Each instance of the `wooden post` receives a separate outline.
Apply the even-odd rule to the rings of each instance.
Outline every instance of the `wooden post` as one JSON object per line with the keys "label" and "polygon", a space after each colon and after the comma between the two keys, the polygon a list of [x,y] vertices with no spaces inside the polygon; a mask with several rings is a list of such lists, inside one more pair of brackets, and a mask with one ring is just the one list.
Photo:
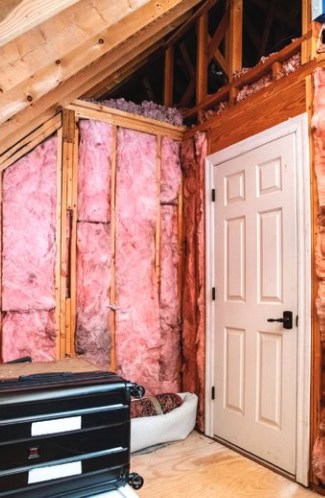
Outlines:
{"label": "wooden post", "polygon": [[61,211],[62,215],[61,220],[61,268],[60,291],[61,313],[60,328],[61,332],[60,349],[60,357],[70,356],[74,356],[74,330],[71,328],[75,326],[76,301],[75,297],[76,265],[76,206],[77,160],[78,136],[74,111],[63,110],[63,125],[62,132],[63,136],[62,147],[62,174]]}
{"label": "wooden post", "polygon": [[[112,252],[111,265],[110,269],[111,273],[110,302],[112,305],[116,305],[116,176],[117,154],[117,127],[113,125],[112,132],[111,180],[111,248]],[[111,346],[110,353],[110,371],[116,371],[117,360],[116,359],[116,311],[111,308],[109,316],[109,329]]]}
{"label": "wooden post", "polygon": [[164,105],[170,107],[173,105],[173,92],[174,70],[174,48],[171,44],[166,48],[165,52],[164,75]]}
{"label": "wooden post", "polygon": [[198,19],[197,24],[197,59],[196,82],[196,104],[201,103],[207,94],[208,72],[208,13],[206,12]]}
{"label": "wooden post", "polygon": [[178,294],[180,309],[182,309],[183,285],[183,242],[184,244],[183,237],[183,179],[183,175],[182,177],[180,188],[178,194]]}
{"label": "wooden post", "polygon": [[[314,167],[314,150],[311,124],[313,109],[313,86],[312,75],[306,77],[306,111],[308,115],[309,127],[309,147],[310,167],[311,215],[312,228],[311,233],[312,239],[311,243],[312,253],[312,258],[311,263],[312,269],[311,273],[312,277],[312,289],[311,324],[312,335],[311,348],[311,402],[310,425],[310,458],[312,458],[313,445],[317,436],[319,431],[321,403],[321,341],[317,311],[316,306],[316,300],[318,296],[318,288],[319,282],[316,271],[316,247],[319,228],[318,215],[319,211],[318,204],[318,195],[317,180]],[[311,471],[310,476],[310,483],[315,486],[319,483]]]}
{"label": "wooden post", "polygon": [[61,262],[62,240],[61,221],[62,223],[62,192],[61,188],[62,182],[62,159],[63,145],[62,128],[58,130],[57,137],[57,196],[56,219],[56,256],[55,279],[55,288],[56,302],[55,321],[56,343],[56,358],[57,360],[62,358],[61,353],[61,325],[63,318],[61,314],[62,309],[61,304]]}
{"label": "wooden post", "polygon": [[156,224],[155,251],[155,260],[156,274],[158,290],[158,294],[160,297],[160,272],[161,268],[160,263],[161,250],[160,246],[161,242],[161,207],[160,203],[161,183],[161,169],[162,147],[162,137],[157,135],[157,150],[156,173],[156,178],[157,200],[157,220]]}
{"label": "wooden post", "polygon": [[227,39],[227,59],[229,71],[229,81],[232,81],[234,72],[242,68],[242,37],[243,15],[243,0],[229,0],[230,4],[230,18],[228,34]]}

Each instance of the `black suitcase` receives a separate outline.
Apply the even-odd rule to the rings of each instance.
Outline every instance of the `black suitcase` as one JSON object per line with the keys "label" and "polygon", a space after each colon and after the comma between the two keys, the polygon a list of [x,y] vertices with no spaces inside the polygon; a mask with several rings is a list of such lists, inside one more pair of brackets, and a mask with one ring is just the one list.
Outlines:
{"label": "black suitcase", "polygon": [[118,488],[128,483],[138,490],[142,486],[143,480],[139,475],[130,473],[130,396],[142,397],[145,389],[114,374],[105,372],[90,372],[86,373],[55,373],[24,376],[16,380],[0,380],[0,498],[80,498],[87,497]]}

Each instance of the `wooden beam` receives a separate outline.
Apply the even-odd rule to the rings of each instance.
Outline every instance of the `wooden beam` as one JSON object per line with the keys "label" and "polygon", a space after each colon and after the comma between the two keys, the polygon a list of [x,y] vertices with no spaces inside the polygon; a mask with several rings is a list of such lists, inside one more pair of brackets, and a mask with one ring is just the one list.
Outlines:
{"label": "wooden beam", "polygon": [[227,3],[226,8],[224,14],[220,22],[217,27],[215,32],[209,43],[208,52],[209,62],[213,58],[216,51],[219,47],[222,41],[226,34],[227,30],[229,26],[229,17],[230,19],[229,11],[229,7]]}
{"label": "wooden beam", "polygon": [[174,46],[168,46],[165,50],[164,59],[164,95],[163,97],[164,105],[170,107],[173,105],[173,93],[174,71]]}
{"label": "wooden beam", "polygon": [[156,179],[157,201],[157,218],[156,222],[155,245],[155,268],[159,300],[160,298],[161,269],[161,206],[160,202],[161,190],[161,170],[162,148],[162,137],[157,135],[157,140],[156,145],[157,149],[156,170]]}
{"label": "wooden beam", "polygon": [[[151,0],[145,6],[133,15],[128,16],[123,23],[123,28],[119,25],[115,31],[115,25],[110,31],[110,35],[113,45],[119,45],[111,50],[106,49],[106,54],[99,57],[96,61],[78,71],[65,81],[58,85],[45,95],[35,100],[33,104],[2,125],[0,129],[4,140],[9,143],[13,134],[17,133],[17,129],[22,128],[33,119],[57,104],[65,105],[72,101],[76,96],[84,94],[87,90],[94,86],[102,79],[122,67],[126,62],[145,50],[151,45],[158,41],[158,37],[164,35],[174,27],[172,23],[190,10],[194,6],[201,0],[161,0],[159,1]],[[96,53],[101,52],[103,43],[98,45],[97,39]],[[82,55],[83,64],[85,64],[84,55]],[[124,39],[128,34],[131,38]],[[140,28],[145,25],[145,29]]]}
{"label": "wooden beam", "polygon": [[204,13],[198,20],[197,25],[197,58],[196,81],[196,104],[200,103],[207,95],[208,71],[208,13]]}
{"label": "wooden beam", "polygon": [[242,36],[243,14],[243,0],[230,0],[230,9],[229,38],[229,49],[228,53],[229,79],[231,82],[233,73],[238,70],[242,68]]}
{"label": "wooden beam", "polygon": [[16,144],[0,156],[0,170],[2,171],[15,162],[30,151],[39,144],[58,130],[62,126],[62,122],[61,113],[51,119],[47,121],[33,132],[29,134]]}
{"label": "wooden beam", "polygon": [[110,333],[110,342],[111,346],[110,355],[110,364],[109,369],[114,372],[116,371],[117,360],[116,355],[116,310],[112,308],[115,306],[116,302],[116,221],[117,223],[116,214],[116,177],[117,155],[117,127],[113,125],[112,134],[111,173],[111,190],[110,194],[111,210],[111,222],[110,226],[111,230],[111,245],[112,255],[110,271],[111,275],[111,286],[109,292],[109,296],[112,307],[109,314],[109,318],[108,329]]}
{"label": "wooden beam", "polygon": [[100,104],[96,104],[80,100],[76,100],[74,103],[69,105],[68,108],[75,111],[77,118],[95,119],[113,124],[122,127],[155,135],[164,136],[168,136],[177,140],[182,140],[186,130],[186,126],[175,126],[168,123],[162,122],[141,116],[103,106]]}
{"label": "wooden beam", "polygon": [[214,52],[213,57],[215,61],[220,68],[225,74],[227,76],[228,76],[229,70],[227,62],[225,58],[222,54],[218,48],[215,53]]}
{"label": "wooden beam", "polygon": [[[61,296],[62,292],[61,287],[61,260],[62,238],[62,228],[61,226],[62,220],[62,162],[63,140],[62,133],[62,128],[59,128],[57,136],[57,194],[56,217],[56,253],[55,276],[55,288],[56,304],[55,313],[56,353],[56,360],[63,358],[64,352],[61,356],[61,328],[63,320],[62,317],[62,305]],[[65,316],[65,309],[64,314]]]}
{"label": "wooden beam", "polygon": [[0,0],[0,46],[3,46],[11,40],[17,37],[65,9],[80,1],[78,0]]}
{"label": "wooden beam", "polygon": [[201,16],[207,13],[219,0],[206,0],[200,8],[196,10],[190,18],[175,32],[174,32],[166,42],[166,45],[173,45],[181,39],[183,35],[187,32],[189,27]]}

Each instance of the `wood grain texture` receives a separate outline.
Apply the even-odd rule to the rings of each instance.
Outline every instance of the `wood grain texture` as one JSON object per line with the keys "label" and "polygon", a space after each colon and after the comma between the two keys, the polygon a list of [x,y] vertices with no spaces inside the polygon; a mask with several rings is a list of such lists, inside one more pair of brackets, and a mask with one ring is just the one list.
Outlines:
{"label": "wood grain texture", "polygon": [[315,494],[299,485],[244,457],[208,438],[195,432],[194,432],[184,441],[173,443],[163,448],[147,454],[133,456],[131,460],[131,468],[142,476],[145,482],[143,488],[137,492],[140,498],[163,498],[167,497],[178,498],[314,498]]}
{"label": "wood grain texture", "polygon": [[210,141],[211,139],[211,153],[224,148],[278,124],[305,111],[305,82],[301,81],[278,93],[268,92],[263,90],[258,94],[235,106],[225,112],[225,116],[219,117],[219,122],[216,121],[211,130]]}
{"label": "wood grain texture", "polygon": [[4,45],[14,38],[15,38],[65,9],[78,2],[80,0],[0,0],[0,46]]}

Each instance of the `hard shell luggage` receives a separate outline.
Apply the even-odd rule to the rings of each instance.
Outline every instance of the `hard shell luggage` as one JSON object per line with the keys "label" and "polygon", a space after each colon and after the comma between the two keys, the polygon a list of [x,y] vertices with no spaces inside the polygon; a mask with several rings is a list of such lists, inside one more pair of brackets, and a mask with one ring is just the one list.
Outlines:
{"label": "hard shell luggage", "polygon": [[139,475],[130,473],[130,396],[142,397],[144,390],[141,386],[127,381],[113,373],[103,372],[71,373],[70,372],[28,375],[13,379],[0,380],[0,498],[80,498],[87,497],[123,486],[128,483],[138,490],[144,481]]}

